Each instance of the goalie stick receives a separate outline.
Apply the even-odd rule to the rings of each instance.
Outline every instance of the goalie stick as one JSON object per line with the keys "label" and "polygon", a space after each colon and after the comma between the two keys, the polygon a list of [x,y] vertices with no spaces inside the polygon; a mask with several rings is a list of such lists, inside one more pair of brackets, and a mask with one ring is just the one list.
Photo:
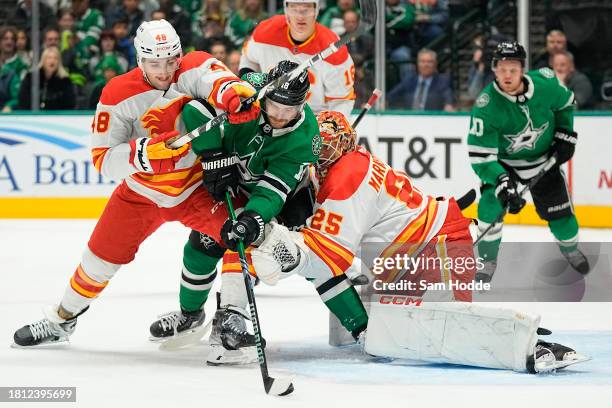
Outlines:
{"label": "goalie stick", "polygon": [[[523,196],[527,189],[530,189],[538,183],[542,178],[557,162],[557,155],[553,154],[545,163],[544,167],[519,191],[519,197]],[[498,216],[476,239],[473,244],[474,248],[491,230],[495,225],[501,222],[507,213],[507,205]]]}
{"label": "goalie stick", "polygon": [[[268,83],[252,96],[242,101],[243,109],[260,100],[275,89],[292,80],[298,77],[300,73],[309,68],[319,61],[328,57],[337,51],[343,46],[347,44],[373,27],[376,21],[377,11],[376,0],[359,0],[359,8],[361,12],[360,24],[355,32],[342,35],[339,40],[330,45],[319,53],[314,55],[300,64],[293,70]],[[180,137],[171,143],[169,147],[176,148],[180,147],[213,128],[219,126],[228,118],[228,112],[223,112],[203,125]]]}
{"label": "goalie stick", "polygon": [[[238,243],[238,252],[247,295],[254,332],[255,340],[259,363],[266,393],[278,396],[288,395],[294,391],[294,387],[290,378],[274,378],[269,375],[267,365],[266,357],[262,342],[262,338],[259,319],[257,311],[253,289],[251,282],[250,274],[243,241],[239,238]],[[236,222],[236,215],[232,204],[230,192],[226,191],[226,204],[231,219]]]}

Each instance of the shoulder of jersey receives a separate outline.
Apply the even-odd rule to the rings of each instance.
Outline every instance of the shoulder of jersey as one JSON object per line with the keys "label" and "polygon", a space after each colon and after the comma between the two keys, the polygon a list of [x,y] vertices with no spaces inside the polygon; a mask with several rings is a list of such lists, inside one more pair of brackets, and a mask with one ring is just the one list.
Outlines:
{"label": "shoulder of jersey", "polygon": [[181,58],[181,63],[179,71],[179,75],[191,69],[196,68],[202,65],[206,61],[211,58],[213,58],[211,54],[203,51],[193,51],[188,53]]}
{"label": "shoulder of jersey", "polygon": [[[277,46],[286,48],[291,51],[295,47],[290,41],[288,35],[288,28],[285,16],[281,14],[272,17],[258,24],[253,33],[253,40],[257,43]],[[320,23],[316,23],[316,31],[314,37],[298,47],[300,53],[315,55],[340,38],[333,31]],[[344,46],[324,60],[333,65],[339,65],[345,62],[349,57],[348,48]]]}
{"label": "shoulder of jersey", "polygon": [[322,203],[327,199],[342,201],[350,198],[358,189],[367,175],[370,167],[370,154],[364,149],[357,149],[357,150],[346,154],[333,165],[326,176],[317,196],[317,202]]}
{"label": "shoulder of jersey", "polygon": [[144,79],[142,71],[138,68],[135,68],[126,73],[113,78],[104,87],[100,97],[100,103],[107,105],[116,105],[125,100],[139,94],[147,91],[154,90]]}
{"label": "shoulder of jersey", "polygon": [[526,74],[530,77],[534,84],[534,87],[544,86],[546,87],[555,86],[559,86],[559,83],[553,70],[547,67],[536,70],[530,71]]}
{"label": "shoulder of jersey", "polygon": [[477,98],[474,104],[472,111],[473,113],[478,112],[483,113],[488,111],[495,101],[495,96],[496,92],[493,86],[493,83],[490,83],[483,89]]}
{"label": "shoulder of jersey", "polygon": [[285,144],[292,147],[290,147],[292,157],[299,160],[317,160],[321,147],[321,139],[317,120],[309,106],[305,104],[304,109],[305,119],[298,128],[286,136],[288,137],[290,142]]}

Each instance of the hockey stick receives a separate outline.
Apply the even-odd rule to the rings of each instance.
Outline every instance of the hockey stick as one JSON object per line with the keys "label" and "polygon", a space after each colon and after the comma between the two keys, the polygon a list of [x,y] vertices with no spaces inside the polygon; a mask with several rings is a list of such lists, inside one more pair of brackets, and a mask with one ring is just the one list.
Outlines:
{"label": "hockey stick", "polygon": [[[538,183],[542,178],[557,162],[557,155],[553,154],[545,163],[544,167],[519,191],[519,197],[523,196],[527,189],[530,189]],[[476,239],[473,244],[473,248],[486,236],[495,225],[501,222],[507,213],[508,208],[506,206],[494,221],[494,222],[489,225]]]}
{"label": "hockey stick", "polygon": [[[361,17],[359,26],[355,32],[342,35],[339,40],[329,46],[300,64],[293,70],[268,83],[252,96],[242,101],[242,106],[247,107],[263,98],[269,93],[286,83],[296,78],[305,70],[311,67],[319,61],[325,59],[337,51],[343,46],[347,44],[373,27],[376,20],[377,12],[376,0],[359,0],[359,7],[361,11]],[[228,118],[228,112],[223,112],[203,125],[180,137],[171,143],[169,146],[175,149],[184,145],[197,137],[202,133],[206,133],[213,128],[219,126]]]}
{"label": "hockey stick", "polygon": [[462,210],[463,210],[470,206],[475,200],[476,198],[476,193],[475,189],[471,189],[462,196],[456,199],[456,201],[461,211]]}
{"label": "hockey stick", "polygon": [[353,123],[352,126],[354,128],[358,125],[365,115],[373,106],[382,93],[382,91],[377,88],[375,88],[372,94],[362,109]]}
{"label": "hockey stick", "polygon": [[[269,376],[266,357],[262,342],[262,338],[259,319],[252,285],[243,241],[239,238],[238,243],[238,251],[248,299],[253,326],[255,340],[259,363],[266,393],[278,396],[282,396],[287,395],[294,391],[294,387],[290,378],[274,378]],[[230,218],[236,222],[236,215],[232,204],[230,192],[226,191],[226,202]]]}

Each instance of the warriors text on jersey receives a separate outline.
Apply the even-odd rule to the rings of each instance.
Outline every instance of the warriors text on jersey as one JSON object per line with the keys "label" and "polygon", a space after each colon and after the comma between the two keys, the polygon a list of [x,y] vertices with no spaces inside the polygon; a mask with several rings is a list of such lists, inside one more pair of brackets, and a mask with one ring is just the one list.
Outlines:
{"label": "warriors text on jersey", "polygon": [[494,185],[499,175],[506,172],[504,166],[513,168],[521,179],[528,179],[537,174],[549,156],[549,150],[553,140],[554,130],[558,128],[573,131],[573,120],[574,98],[573,92],[569,90],[558,81],[553,71],[547,68],[532,71],[523,76],[527,86],[525,94],[513,96],[503,92],[494,81],[485,88],[477,99],[472,111],[468,143],[468,149],[472,167],[483,182]]}
{"label": "warriors text on jersey", "polygon": [[145,81],[141,69],[136,68],[127,73],[112,79],[103,89],[92,126],[92,152],[94,167],[104,175],[114,180],[124,179],[130,189],[158,204],[161,207],[172,207],[182,202],[201,184],[202,174],[200,162],[195,153],[191,152],[179,160],[174,171],[162,174],[140,173],[130,162],[130,150],[129,141],[142,137],[153,137],[162,133],[175,130],[184,131],[180,118],[183,107],[193,98],[208,98],[213,105],[216,101],[219,88],[224,82],[238,79],[222,64],[206,52],[193,52],[186,55],[181,59],[180,68],[175,74],[173,83],[167,91],[156,89]]}
{"label": "warriors text on jersey", "polygon": [[[332,43],[338,40],[337,34],[317,22],[314,34],[304,42],[298,45],[291,38],[285,15],[278,15],[259,23],[249,41],[245,42],[240,63],[240,68],[248,68],[258,72],[268,72],[283,60],[289,60],[300,63],[321,51]],[[342,46],[338,51],[309,69],[309,78],[311,86],[307,101],[315,113],[325,110],[334,110],[342,112],[345,116],[349,117],[354,104],[355,95],[353,86],[355,73],[354,65],[346,46]]]}
{"label": "warriors text on jersey", "polygon": [[[257,211],[266,222],[279,213],[289,193],[294,190],[297,184],[306,173],[310,164],[317,161],[321,145],[321,141],[316,118],[309,107],[305,105],[304,109],[296,123],[289,128],[275,129],[265,122],[262,115],[256,120],[238,125],[226,123],[221,127],[213,129],[197,138],[192,143],[193,150],[198,153],[206,149],[223,147],[227,153],[234,153],[238,156],[242,190],[250,197],[244,209]],[[185,107],[182,118],[189,131],[205,123],[212,118],[215,113],[211,106],[201,100],[193,100]]]}

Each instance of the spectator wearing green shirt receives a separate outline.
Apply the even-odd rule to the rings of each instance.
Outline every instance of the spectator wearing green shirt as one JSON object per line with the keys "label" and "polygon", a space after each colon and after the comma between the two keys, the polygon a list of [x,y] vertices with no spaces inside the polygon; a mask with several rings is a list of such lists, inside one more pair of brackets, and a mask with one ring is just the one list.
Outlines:
{"label": "spectator wearing green shirt", "polygon": [[17,54],[16,42],[17,40],[17,31],[15,27],[10,26],[0,27],[0,107],[3,112],[9,112],[14,109],[18,103],[20,85],[23,78],[27,71],[28,67]]}
{"label": "spectator wearing green shirt", "polygon": [[263,20],[267,18],[267,14],[264,10],[263,0],[237,0],[237,9],[231,16],[225,28],[225,34],[230,40],[234,47],[240,49],[242,46],[247,36],[251,34],[256,25]]}
{"label": "spectator wearing green shirt", "polygon": [[405,78],[411,71],[410,66],[408,63],[412,56],[411,42],[410,39],[412,35],[413,26],[415,18],[415,10],[414,5],[403,3],[399,0],[385,0],[386,38],[387,51],[390,61],[398,63],[399,67],[400,77]]}
{"label": "spectator wearing green shirt", "polygon": [[98,44],[100,35],[105,26],[105,20],[100,11],[89,7],[89,0],[72,0],[72,10],[77,19],[74,28],[76,35],[80,41],[77,47],[82,54],[87,55],[95,54],[99,51]]}
{"label": "spectator wearing green shirt", "polygon": [[320,23],[328,27],[333,31],[340,36],[345,33],[345,30],[343,17],[345,12],[350,11],[357,11],[355,0],[338,0],[337,5],[327,8],[323,14],[320,19]]}

